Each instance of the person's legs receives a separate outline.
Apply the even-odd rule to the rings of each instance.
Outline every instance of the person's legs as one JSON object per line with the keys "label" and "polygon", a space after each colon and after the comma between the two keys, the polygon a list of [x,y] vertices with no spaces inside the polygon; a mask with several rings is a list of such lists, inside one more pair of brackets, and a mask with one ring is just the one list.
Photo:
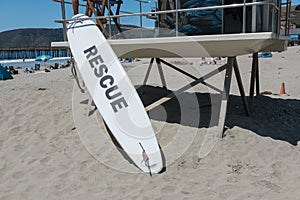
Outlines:
{"label": "person's legs", "polygon": [[87,2],[86,9],[86,13],[85,14],[90,17],[91,17],[93,12],[92,12],[94,8],[94,2],[88,0]]}
{"label": "person's legs", "polygon": [[74,15],[78,14],[79,3],[78,0],[72,0],[72,4],[73,10]]}

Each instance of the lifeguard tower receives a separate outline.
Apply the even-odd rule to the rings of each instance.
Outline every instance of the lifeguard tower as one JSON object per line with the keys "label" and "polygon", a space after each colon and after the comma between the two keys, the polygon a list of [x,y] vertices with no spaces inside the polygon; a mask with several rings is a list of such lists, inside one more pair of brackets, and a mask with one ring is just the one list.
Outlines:
{"label": "lifeguard tower", "polygon": [[[143,83],[146,84],[154,63],[157,65],[163,87],[167,87],[162,65],[170,67],[188,77],[192,81],[170,94],[146,106],[146,110],[150,110],[173,98],[198,84],[203,84],[222,95],[220,113],[218,120],[218,134],[222,136],[225,120],[232,73],[234,71],[246,114],[250,115],[249,104],[253,99],[254,93],[260,94],[259,83],[259,75],[258,52],[280,52],[286,50],[288,41],[289,13],[291,1],[269,0],[212,0],[208,1],[192,0],[156,0],[152,1],[136,0],[101,0],[95,1],[87,0],[85,5],[79,6],[93,5],[93,18],[97,23],[118,57],[135,58],[151,58],[149,66]],[[198,77],[164,60],[164,58],[176,58],[179,57],[197,57],[227,57],[227,63],[203,76]],[[252,63],[249,98],[246,97],[236,57],[244,54],[252,54]],[[221,90],[205,82],[209,78],[225,70],[224,86]],[[129,19],[138,17],[139,19],[135,25],[137,31],[127,34],[124,30],[124,24],[121,23],[123,18]],[[61,4],[63,19],[56,21],[64,24],[64,28],[66,33],[66,23],[71,20],[65,19],[65,4],[73,4],[64,0],[53,0]],[[123,4],[130,3],[136,3],[141,12],[134,12],[130,9],[122,10]],[[53,42],[51,46],[67,48],[68,44],[65,36],[65,42]],[[143,23],[146,19],[153,21],[153,27],[144,27]],[[145,12],[143,5],[151,3],[152,7]],[[281,9],[286,9],[286,16],[281,16]],[[280,35],[280,28],[285,28],[285,35]]]}

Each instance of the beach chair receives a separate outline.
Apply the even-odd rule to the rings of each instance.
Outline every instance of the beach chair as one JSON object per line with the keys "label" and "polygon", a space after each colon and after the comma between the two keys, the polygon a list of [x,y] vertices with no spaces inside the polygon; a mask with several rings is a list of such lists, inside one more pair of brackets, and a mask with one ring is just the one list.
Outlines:
{"label": "beach chair", "polygon": [[8,71],[10,74],[18,74],[18,71],[14,69],[14,67],[13,66],[9,66]]}
{"label": "beach chair", "polygon": [[37,70],[35,71],[40,70],[40,64],[35,64],[35,68],[33,69]]}
{"label": "beach chair", "polygon": [[53,69],[58,69],[59,67],[59,63],[55,63]]}

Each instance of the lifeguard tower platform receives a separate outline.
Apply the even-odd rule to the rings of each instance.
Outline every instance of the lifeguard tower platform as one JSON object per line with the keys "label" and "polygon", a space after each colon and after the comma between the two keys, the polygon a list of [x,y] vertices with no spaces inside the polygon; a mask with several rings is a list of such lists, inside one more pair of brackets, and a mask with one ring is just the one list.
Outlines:
{"label": "lifeguard tower platform", "polygon": [[[259,75],[258,52],[278,52],[286,50],[288,41],[289,13],[291,1],[269,0],[212,0],[208,1],[196,0],[156,0],[152,1],[138,0],[102,0],[94,1],[89,0],[79,6],[93,5],[93,19],[94,19],[119,58],[151,58],[148,70],[145,76],[144,84],[146,84],[154,62],[156,62],[163,87],[168,87],[164,77],[162,64],[175,70],[190,78],[192,81],[178,90],[146,106],[146,110],[150,110],[173,98],[198,84],[203,84],[221,94],[221,101],[220,114],[218,120],[218,135],[222,136],[225,120],[232,73],[234,71],[246,114],[250,114],[249,106],[255,93],[260,95],[259,82]],[[227,57],[227,63],[203,76],[198,77],[162,59],[166,58],[176,58],[178,57]],[[246,97],[236,57],[244,54],[252,54],[252,64],[249,99]],[[205,80],[225,70],[224,87],[220,90],[206,82]],[[136,31],[129,34],[123,28],[122,21],[124,19],[138,19],[135,25]],[[63,0],[53,0],[61,4],[63,19],[56,21],[64,24],[64,28],[66,33],[66,23],[71,20],[66,19],[65,6],[73,3]],[[56,47],[68,48],[67,37],[65,42],[53,42],[51,46]],[[140,9],[139,13],[128,9],[127,3],[136,4]],[[152,20],[153,27],[143,25],[146,20]],[[281,9],[286,9],[286,16],[281,16]],[[280,35],[280,28],[285,28],[285,35]],[[152,4],[151,8],[146,11],[145,4]],[[128,10],[121,10],[124,6]]]}

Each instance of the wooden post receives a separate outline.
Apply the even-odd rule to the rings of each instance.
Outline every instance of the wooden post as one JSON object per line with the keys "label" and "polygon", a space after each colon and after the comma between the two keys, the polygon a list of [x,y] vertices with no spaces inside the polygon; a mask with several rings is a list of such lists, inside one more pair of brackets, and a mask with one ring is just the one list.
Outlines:
{"label": "wooden post", "polygon": [[[62,15],[62,19],[65,20],[66,18],[65,8],[65,4],[64,0],[61,0],[61,5]],[[63,22],[63,35],[64,41],[67,41],[67,31],[66,22]]]}

